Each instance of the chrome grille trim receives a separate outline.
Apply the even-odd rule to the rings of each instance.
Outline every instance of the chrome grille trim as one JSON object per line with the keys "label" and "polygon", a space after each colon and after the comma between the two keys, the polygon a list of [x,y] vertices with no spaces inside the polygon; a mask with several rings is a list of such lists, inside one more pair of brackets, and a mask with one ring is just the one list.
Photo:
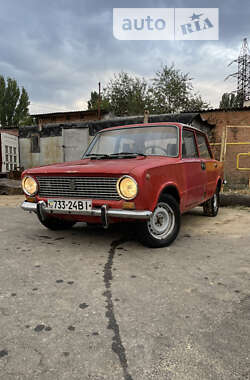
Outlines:
{"label": "chrome grille trim", "polygon": [[[39,196],[48,198],[59,197],[87,198],[92,199],[117,200],[121,199],[118,194],[116,189],[117,177],[77,177],[71,176],[67,177],[55,176],[36,176],[37,180],[39,184]],[[72,179],[74,182],[75,190],[72,190],[71,185]]]}

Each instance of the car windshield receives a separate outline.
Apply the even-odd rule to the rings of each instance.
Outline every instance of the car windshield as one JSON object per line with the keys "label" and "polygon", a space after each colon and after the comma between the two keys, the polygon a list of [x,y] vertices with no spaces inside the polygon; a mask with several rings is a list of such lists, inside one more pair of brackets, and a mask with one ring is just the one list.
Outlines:
{"label": "car windshield", "polygon": [[101,158],[112,157],[140,155],[156,155],[174,157],[178,156],[178,130],[176,126],[168,125],[164,126],[133,127],[105,131],[98,133],[83,156],[86,157]]}

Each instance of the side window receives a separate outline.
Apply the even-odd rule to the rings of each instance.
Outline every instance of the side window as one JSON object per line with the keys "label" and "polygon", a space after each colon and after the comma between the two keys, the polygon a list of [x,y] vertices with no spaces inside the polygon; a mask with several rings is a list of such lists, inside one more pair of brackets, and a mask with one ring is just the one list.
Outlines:
{"label": "side window", "polygon": [[202,134],[197,133],[197,139],[198,145],[200,156],[201,158],[210,159],[211,157],[207,144],[205,137],[206,136],[200,135]]}
{"label": "side window", "polygon": [[198,154],[196,145],[195,140],[194,132],[187,130],[184,129],[182,135],[182,158],[198,158]]}

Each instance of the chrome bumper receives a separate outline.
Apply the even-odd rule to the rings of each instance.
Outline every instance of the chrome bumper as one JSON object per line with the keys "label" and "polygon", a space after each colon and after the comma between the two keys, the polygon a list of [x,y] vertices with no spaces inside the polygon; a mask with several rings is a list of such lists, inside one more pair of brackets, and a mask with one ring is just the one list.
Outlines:
{"label": "chrome bumper", "polygon": [[150,218],[152,212],[147,210],[128,210],[108,208],[107,205],[104,205],[100,208],[94,208],[88,211],[76,211],[70,212],[72,211],[58,210],[52,210],[46,206],[46,203],[42,201],[35,203],[25,201],[21,204],[21,208],[25,211],[33,212],[37,213],[37,205],[39,204],[43,212],[50,214],[60,214],[77,215],[92,216],[96,216],[104,218],[111,217],[123,218],[134,219],[146,220]]}

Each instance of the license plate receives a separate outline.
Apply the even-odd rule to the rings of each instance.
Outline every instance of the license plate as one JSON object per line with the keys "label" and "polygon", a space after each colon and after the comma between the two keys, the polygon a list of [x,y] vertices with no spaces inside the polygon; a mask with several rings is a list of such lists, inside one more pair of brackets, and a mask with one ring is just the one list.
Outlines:
{"label": "license plate", "polygon": [[48,202],[48,208],[52,210],[58,210],[74,212],[75,211],[88,211],[92,210],[92,201],[90,200],[81,200],[63,199],[49,199]]}

